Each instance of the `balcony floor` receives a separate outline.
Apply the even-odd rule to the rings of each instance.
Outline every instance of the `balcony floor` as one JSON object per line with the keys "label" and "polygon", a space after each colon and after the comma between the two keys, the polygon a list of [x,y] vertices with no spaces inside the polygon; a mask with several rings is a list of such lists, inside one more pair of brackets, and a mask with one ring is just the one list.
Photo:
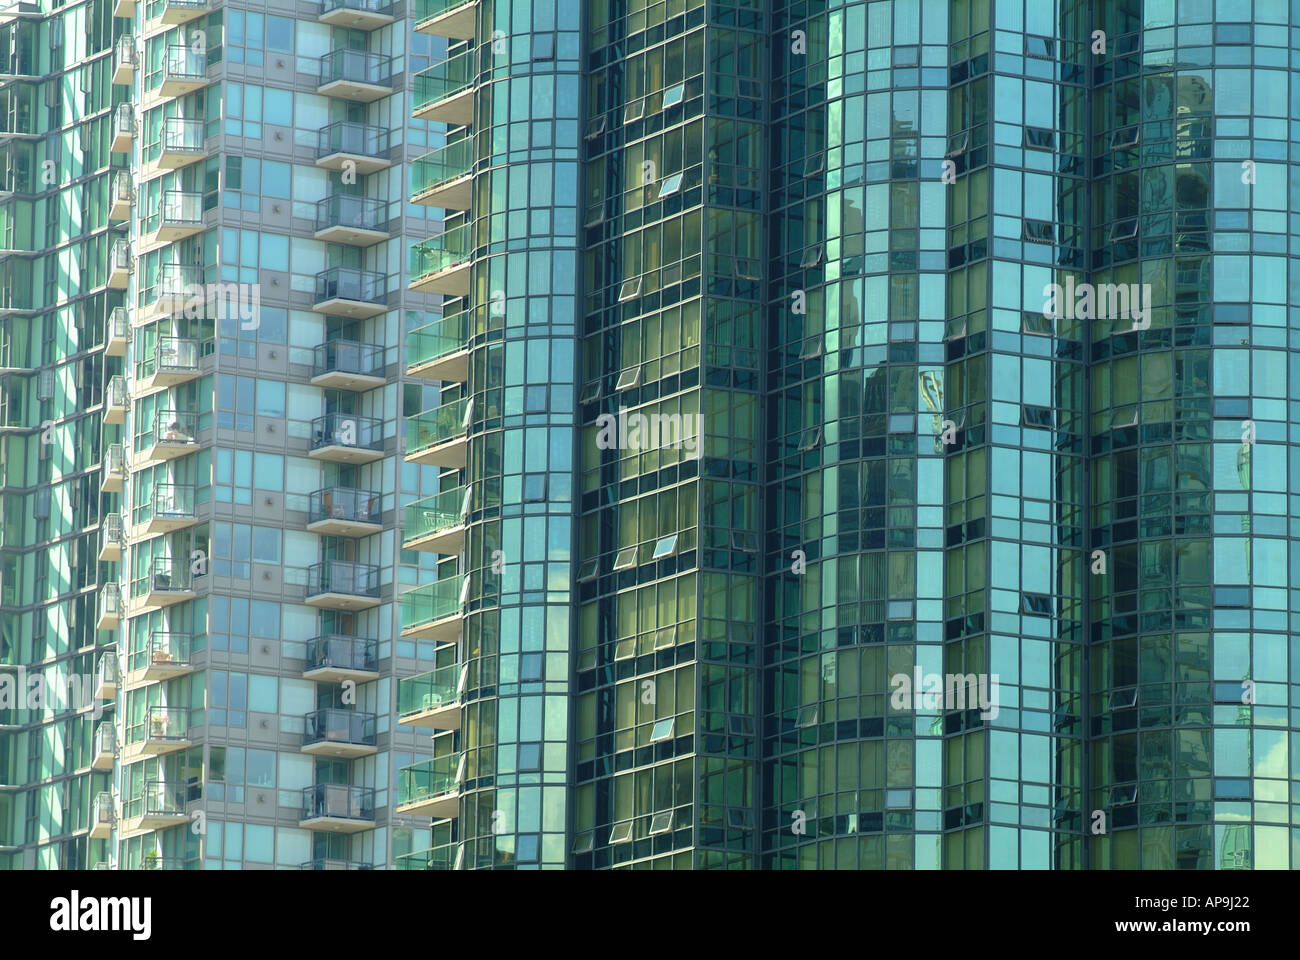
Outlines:
{"label": "balcony floor", "polygon": [[464,89],[444,98],[425,105],[414,112],[413,119],[440,122],[453,126],[462,126],[470,124],[473,120],[474,102],[474,88],[470,85]]}
{"label": "balcony floor", "polygon": [[104,541],[101,545],[99,550],[98,557],[99,562],[112,563],[116,563],[121,561],[122,552],[121,543],[117,541]]}
{"label": "balcony floor", "polygon": [[459,791],[421,799],[398,805],[395,810],[399,815],[428,816],[437,819],[453,819],[458,817],[459,807]]}
{"label": "balcony floor", "polygon": [[404,459],[408,463],[437,465],[446,468],[464,468],[467,464],[467,436],[463,434],[458,437],[423,449],[412,454],[407,454]]}
{"label": "balcony floor", "polygon": [[337,370],[322,373],[312,377],[311,384],[327,389],[339,389],[359,392],[378,388],[386,384],[387,380],[385,377],[367,374]]}
{"label": "balcony floor", "polygon": [[471,205],[473,175],[467,175],[435,185],[412,197],[412,202],[450,210],[469,210]]}
{"label": "balcony floor", "polygon": [[323,740],[308,744],[304,744],[301,748],[301,753],[317,756],[350,759],[374,755],[378,752],[378,747],[374,745],[356,744],[339,741]]}
{"label": "balcony floor", "polygon": [[442,381],[463,382],[467,381],[469,352],[468,348],[452,352],[414,367],[408,367],[406,375],[425,379]]}
{"label": "balcony floor", "polygon": [[337,683],[347,680],[352,680],[358,683],[366,682],[375,679],[379,676],[378,670],[373,670],[327,665],[304,671],[302,675],[303,679],[316,682]]}
{"label": "balcony floor", "polygon": [[319,608],[346,611],[354,611],[372,608],[379,605],[381,601],[378,597],[370,597],[329,591],[307,596],[304,600],[305,605]]}
{"label": "balcony floor", "polygon": [[462,524],[451,528],[433,532],[417,539],[403,540],[402,549],[450,555],[455,555],[460,553],[463,547],[466,527]]}
{"label": "balcony floor", "polygon": [[133,134],[129,132],[116,132],[111,142],[111,152],[127,153],[131,151],[133,142]]}
{"label": "balcony floor", "polygon": [[469,259],[433,273],[425,274],[412,280],[407,287],[414,292],[439,293],[445,296],[468,296],[470,281]]}
{"label": "balcony floor", "polygon": [[164,147],[156,162],[159,168],[166,169],[179,169],[204,159],[206,155],[206,150],[200,148],[188,149],[170,148]]}
{"label": "balcony floor", "polygon": [[112,771],[115,761],[115,754],[109,752],[107,753],[98,753],[95,755],[91,765],[92,769],[99,771]]}
{"label": "balcony floor", "polygon": [[400,716],[397,723],[406,726],[444,730],[460,730],[461,704],[458,698],[451,701],[429,706],[419,711]]}
{"label": "balcony floor", "polygon": [[318,22],[324,24],[368,31],[374,30],[394,22],[394,17],[388,14],[367,10],[352,9],[344,7],[338,7],[318,16]]}
{"label": "balcony floor", "polygon": [[317,312],[332,316],[341,316],[356,319],[366,319],[385,312],[388,308],[386,300],[382,303],[338,297],[334,297],[314,303],[312,309]]}
{"label": "balcony floor", "polygon": [[177,98],[191,93],[208,85],[209,81],[206,77],[178,76],[165,76],[158,90],[159,95],[163,98]]}
{"label": "balcony floor", "polygon": [[401,636],[414,639],[429,640],[436,642],[453,642],[459,637],[464,614],[458,611],[453,615],[440,619],[402,628]]}
{"label": "balcony floor", "polygon": [[339,463],[356,464],[373,462],[384,457],[383,451],[339,444],[329,444],[312,450],[307,453],[309,458]]}
{"label": "balcony floor", "polygon": [[374,820],[366,820],[354,818],[324,815],[299,820],[299,828],[330,833],[352,834],[375,829],[376,824]]}
{"label": "balcony floor", "polygon": [[415,24],[416,32],[462,40],[474,39],[475,34],[475,15],[478,4],[469,2]]}
{"label": "balcony floor", "polygon": [[330,81],[317,87],[316,94],[322,96],[343,99],[354,102],[368,103],[393,94],[393,89],[391,85],[375,84],[362,81],[340,79]]}
{"label": "balcony floor", "polygon": [[348,168],[349,163],[353,164],[356,173],[366,175],[388,168],[392,166],[391,160],[385,157],[374,157],[363,154],[356,154],[340,150],[318,158],[314,161],[316,166],[337,171],[342,171]]}
{"label": "balcony floor", "polygon": [[314,239],[324,242],[342,244],[361,247],[366,247],[380,242],[389,238],[390,234],[387,230],[382,230],[337,224],[322,228],[314,232]]}
{"label": "balcony floor", "polygon": [[309,532],[325,535],[343,536],[355,538],[371,535],[382,531],[382,524],[364,521],[349,520],[341,518],[324,518],[308,524],[305,529]]}

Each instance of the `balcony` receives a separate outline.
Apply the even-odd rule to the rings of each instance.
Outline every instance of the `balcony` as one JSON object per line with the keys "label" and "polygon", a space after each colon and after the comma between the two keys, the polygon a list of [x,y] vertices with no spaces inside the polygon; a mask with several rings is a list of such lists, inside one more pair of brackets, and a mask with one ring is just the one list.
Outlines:
{"label": "balcony", "polygon": [[442,122],[451,125],[469,125],[473,119],[474,100],[473,51],[466,51],[417,73],[414,78],[414,119]]}
{"label": "balcony", "polygon": [[317,274],[313,307],[315,311],[329,315],[361,319],[375,316],[387,310],[386,278],[384,274],[352,267],[334,267]]}
{"label": "balcony", "polygon": [[374,788],[337,784],[317,784],[303,789],[303,803],[299,824],[300,828],[326,832],[349,834],[375,828]]}
{"label": "balcony", "polygon": [[130,152],[136,135],[136,122],[133,108],[130,103],[120,103],[115,110],[113,116],[111,152]]}
{"label": "balcony", "polygon": [[399,871],[456,870],[461,859],[459,844],[447,844],[442,846],[396,855],[394,858],[393,869]]}
{"label": "balcony", "polygon": [[93,740],[93,749],[91,766],[94,770],[103,772],[112,770],[116,761],[116,745],[115,732],[111,721],[102,721],[96,728]]}
{"label": "balcony", "polygon": [[372,755],[378,752],[376,742],[376,718],[374,714],[336,708],[323,708],[306,715],[303,742],[301,750],[305,754],[342,758],[353,758]]}
{"label": "balcony", "polygon": [[350,169],[363,176],[391,167],[389,131],[385,128],[349,121],[337,121],[328,125],[320,131],[315,162],[317,166],[338,171]]}
{"label": "balcony", "polygon": [[312,493],[309,500],[307,531],[319,534],[352,537],[361,537],[380,532],[382,528],[381,496],[373,491],[344,487],[330,487]]}
{"label": "balcony", "polygon": [[407,425],[405,462],[434,465],[446,468],[465,468],[467,461],[468,429],[472,421],[473,405],[469,398],[460,398],[408,419]]}
{"label": "balcony", "polygon": [[300,870],[320,871],[325,870],[369,870],[374,869],[373,865],[362,861],[356,861],[337,858],[317,858],[300,864]]}
{"label": "balcony", "polygon": [[359,683],[374,679],[378,676],[378,644],[376,640],[339,634],[327,634],[308,640],[303,678],[311,681],[334,683],[351,680]]}
{"label": "balcony", "polygon": [[130,330],[126,306],[113,307],[108,316],[106,327],[105,352],[107,356],[125,356],[126,350],[130,337]]}
{"label": "balcony", "polygon": [[198,416],[196,412],[168,409],[156,410],[151,440],[142,452],[145,462],[156,462],[172,460],[185,456],[198,450]]}
{"label": "balcony", "polygon": [[410,281],[409,287],[413,291],[439,293],[445,296],[465,296],[469,293],[470,270],[473,254],[471,223],[464,223],[410,247],[408,265]]}
{"label": "balcony", "polygon": [[186,808],[186,787],[155,780],[146,780],[143,785],[143,791],[139,801],[128,805],[129,811],[140,811],[126,821],[126,832],[133,833],[141,831],[164,829],[188,823],[189,819]]}
{"label": "balcony", "polygon": [[456,663],[398,681],[398,722],[403,725],[441,730],[456,730],[460,728],[460,711],[468,674],[468,666]]}
{"label": "balcony", "polygon": [[135,322],[138,327],[178,313],[189,311],[191,316],[203,316],[208,305],[204,280],[204,269],[200,264],[188,263],[164,262],[159,264],[153,289],[154,300],[135,312]]}
{"label": "balcony", "polygon": [[411,180],[411,202],[452,210],[470,210],[475,159],[473,138],[465,138],[413,160]]}
{"label": "balcony", "polygon": [[406,341],[406,375],[430,380],[464,382],[468,379],[468,313],[460,312],[428,323],[408,331]]}
{"label": "balcony", "polygon": [[464,40],[474,39],[475,35],[475,17],[477,4],[472,0],[416,0],[413,7],[413,16],[416,31],[432,35]]}
{"label": "balcony", "polygon": [[120,563],[125,540],[124,525],[120,514],[110,513],[103,517],[100,528],[100,546],[97,560],[102,563]]}
{"label": "balcony", "polygon": [[342,194],[325,198],[317,203],[314,238],[321,241],[363,247],[377,243],[389,237],[387,209],[388,204],[384,201],[371,197]]}
{"label": "balcony", "polygon": [[107,582],[101,587],[98,615],[96,626],[96,630],[113,630],[117,628],[123,615],[121,590],[117,582]]}
{"label": "balcony", "polygon": [[165,169],[178,169],[203,159],[205,155],[205,129],[203,120],[178,117],[168,117],[163,119],[163,125],[160,132],[159,150],[157,161],[159,167]]}
{"label": "balcony", "polygon": [[166,388],[175,386],[198,379],[200,375],[199,357],[200,345],[198,339],[177,337],[159,337],[152,355],[136,363],[133,387],[135,396],[140,396]]}
{"label": "balcony", "polygon": [[98,700],[112,700],[116,695],[119,681],[117,656],[115,652],[111,651],[101,654],[97,663],[95,677],[94,698]]}
{"label": "balcony", "polygon": [[101,481],[101,493],[120,493],[123,489],[127,473],[126,459],[123,444],[110,444],[103,459]]}
{"label": "balcony", "polygon": [[467,486],[462,486],[413,502],[405,507],[402,549],[453,555],[460,553],[464,544],[467,519],[471,502],[471,489]]}
{"label": "balcony", "polygon": [[451,754],[400,768],[398,772],[398,796],[396,812],[403,815],[428,816],[437,819],[457,818],[458,814],[460,789],[465,773],[464,754]]}
{"label": "balcony", "polygon": [[197,594],[193,586],[188,558],[155,557],[152,562],[150,570],[145,579],[144,590],[142,598],[142,611],[162,608],[196,598]]}
{"label": "balcony", "polygon": [[159,483],[154,485],[144,524],[143,533],[149,535],[168,533],[190,527],[197,523],[197,517],[195,505],[195,486],[188,484]]}
{"label": "balcony", "polygon": [[131,210],[135,197],[135,191],[131,174],[126,171],[118,171],[114,176],[110,199],[110,220],[121,221],[130,219]]}
{"label": "balcony", "polygon": [[148,706],[139,721],[127,722],[127,743],[123,751],[123,763],[145,755],[154,756],[169,754],[192,746],[188,729],[188,713],[187,709],[162,706]]}
{"label": "balcony", "polygon": [[332,462],[353,464],[372,462],[383,458],[383,423],[377,419],[348,414],[334,413],[315,419],[312,423],[312,441],[308,457]]}
{"label": "balcony", "polygon": [[321,58],[317,94],[357,102],[368,103],[393,93],[392,76],[392,58],[386,55],[360,50],[341,48],[332,51]]}
{"label": "balcony", "polygon": [[168,190],[163,193],[158,228],[153,239],[158,242],[174,242],[200,233],[204,230],[203,213],[203,197],[201,193],[175,190]]}
{"label": "balcony", "polygon": [[370,31],[386,25],[394,21],[392,0],[323,0],[321,12],[317,21],[329,25]]}
{"label": "balcony", "polygon": [[305,603],[310,606],[335,610],[352,611],[370,608],[379,605],[379,566],[342,560],[328,560],[312,564],[308,569]]}
{"label": "balcony", "polygon": [[128,671],[126,679],[127,684],[133,686],[146,683],[159,682],[193,673],[195,669],[191,662],[192,635],[170,631],[156,630],[151,632],[144,649],[133,651],[128,655]]}
{"label": "balcony", "polygon": [[128,393],[125,378],[119,374],[110,378],[108,383],[104,402],[103,419],[106,424],[120,425],[124,423],[129,403]]}
{"label": "balcony", "polygon": [[115,815],[113,799],[109,792],[100,792],[94,797],[89,835],[91,839],[108,839],[111,835],[115,822]]}
{"label": "balcony", "polygon": [[358,391],[370,390],[385,384],[387,379],[384,373],[384,348],[380,345],[340,339],[330,341],[315,348],[311,384],[325,388]]}
{"label": "balcony", "polygon": [[173,25],[187,23],[200,17],[209,12],[209,5],[208,0],[164,0],[163,9],[160,17],[161,23]]}
{"label": "balcony", "polygon": [[173,98],[183,96],[208,85],[206,52],[195,51],[189,44],[174,44],[167,47],[159,92],[163,98]]}
{"label": "balcony", "polygon": [[409,638],[453,643],[459,636],[463,619],[463,610],[469,583],[469,578],[450,577],[406,592],[401,598],[401,636]]}
{"label": "balcony", "polygon": [[123,85],[132,83],[139,63],[139,55],[135,42],[134,36],[130,34],[125,34],[118,37],[115,44],[113,84]]}
{"label": "balcony", "polygon": [[117,290],[126,290],[129,284],[129,279],[134,267],[134,260],[131,250],[130,241],[124,238],[116,238],[113,243],[110,253],[108,280],[108,287]]}
{"label": "balcony", "polygon": [[134,18],[136,4],[134,0],[113,0],[113,17],[118,18]]}

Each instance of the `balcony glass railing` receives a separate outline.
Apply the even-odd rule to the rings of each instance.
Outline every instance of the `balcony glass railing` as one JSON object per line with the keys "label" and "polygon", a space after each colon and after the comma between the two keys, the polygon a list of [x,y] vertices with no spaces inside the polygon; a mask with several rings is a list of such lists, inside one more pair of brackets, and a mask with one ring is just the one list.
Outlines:
{"label": "balcony glass railing", "polygon": [[383,451],[383,424],[381,420],[350,414],[333,413],[312,420],[312,449],[316,450],[324,447],[335,446],[352,447],[375,451]]}
{"label": "balcony glass railing", "polygon": [[392,0],[323,0],[322,7],[322,15],[327,14],[337,9],[355,10],[384,15],[392,15],[393,5]]}
{"label": "balcony glass railing", "polygon": [[317,346],[314,350],[313,377],[336,372],[372,376],[382,376],[384,368],[384,349],[381,345],[340,339]]}
{"label": "balcony glass railing", "polygon": [[376,640],[339,634],[328,634],[316,637],[307,642],[305,672],[329,668],[374,672],[378,670],[378,644]]}
{"label": "balcony glass railing", "polygon": [[459,696],[459,681],[464,666],[456,663],[408,678],[398,679],[398,716],[408,716],[456,702]]}
{"label": "balcony glass railing", "polygon": [[469,402],[469,398],[461,398],[415,416],[407,420],[406,453],[411,455],[432,447],[438,446],[466,433],[467,428],[465,422]]}
{"label": "balcony glass railing", "polygon": [[324,708],[305,715],[304,746],[325,742],[340,743],[353,745],[372,746],[376,744],[376,718],[374,714],[335,708]]}
{"label": "balcony glass railing", "polygon": [[182,816],[186,813],[187,791],[185,787],[157,780],[148,780],[144,782],[140,800],[140,813],[145,816],[169,815]]}
{"label": "balcony glass railing", "polygon": [[395,856],[393,863],[393,869],[401,871],[446,870],[453,870],[458,848],[454,845],[446,845],[439,847],[421,850]]}
{"label": "balcony glass railing", "polygon": [[129,241],[123,238],[115,239],[111,252],[111,270],[130,270],[133,262]]}
{"label": "balcony glass railing", "polygon": [[104,516],[102,523],[102,535],[105,542],[121,545],[124,541],[124,526],[122,516],[116,513],[111,513]]}
{"label": "balcony glass railing", "polygon": [[390,87],[392,75],[392,57],[369,51],[341,48],[330,52],[321,58],[319,81],[319,86],[338,81],[342,81]]}
{"label": "balcony glass railing", "polygon": [[413,18],[415,23],[419,24],[454,9],[466,6],[475,0],[415,0],[413,7]]}
{"label": "balcony glass railing", "polygon": [[378,198],[341,194],[328,197],[317,202],[316,209],[315,230],[320,231],[334,227],[347,227],[375,231],[384,231],[387,223],[387,203]]}
{"label": "balcony glass railing", "polygon": [[154,486],[151,501],[153,517],[164,519],[192,519],[195,515],[195,486],[188,484],[161,483]]}
{"label": "balcony glass railing", "polygon": [[441,272],[459,264],[468,262],[472,254],[472,223],[464,223],[412,246],[409,252],[409,276],[412,281]]}
{"label": "balcony glass railing", "polygon": [[127,311],[125,307],[114,307],[109,315],[108,324],[108,338],[122,340],[129,338],[129,320]]}
{"label": "balcony glass railing", "polygon": [[457,774],[461,755],[456,753],[403,767],[398,770],[398,805],[455,793],[457,787]]}
{"label": "balcony glass railing", "polygon": [[445,356],[466,349],[468,341],[468,312],[462,311],[409,330],[406,339],[406,363],[408,368],[417,368]]}
{"label": "balcony glass railing", "polygon": [[128,65],[134,68],[138,66],[138,55],[134,36],[128,33],[120,35],[117,39],[115,45],[115,61],[117,66]]}
{"label": "balcony glass railing", "polygon": [[117,582],[106,582],[100,590],[100,609],[101,613],[121,616],[123,607],[121,590]]}
{"label": "balcony glass railing", "polygon": [[351,121],[337,121],[329,124],[321,130],[318,136],[317,159],[339,153],[376,158],[387,156],[390,148],[389,129]]}
{"label": "balcony glass railing", "polygon": [[405,507],[403,537],[404,542],[413,542],[463,525],[466,513],[466,486],[461,486],[411,503]]}
{"label": "balcony glass railing", "polygon": [[188,634],[170,631],[152,631],[143,649],[132,651],[128,656],[131,671],[143,670],[153,666],[184,666],[189,664],[194,638]]}
{"label": "balcony glass railing", "polygon": [[197,445],[198,417],[197,412],[171,409],[161,409],[156,411],[153,425],[154,443]]}
{"label": "balcony glass railing", "polygon": [[308,523],[314,523],[330,519],[360,523],[379,523],[381,519],[381,496],[372,491],[346,487],[331,487],[313,492],[310,496],[308,508]]}
{"label": "balcony glass railing", "polygon": [[473,51],[468,50],[441,62],[435,64],[416,74],[414,78],[414,102],[416,111],[462,92],[469,87],[473,79]]}
{"label": "balcony glass railing", "polygon": [[189,44],[174,44],[167,47],[163,75],[164,79],[176,79],[193,80],[206,78],[207,68],[207,53],[197,51]]}
{"label": "balcony glass railing", "polygon": [[128,394],[125,377],[117,375],[110,378],[107,391],[108,405],[112,407],[126,407],[128,399]]}
{"label": "balcony glass railing", "polygon": [[181,708],[161,706],[149,706],[138,719],[127,721],[127,743],[136,743],[145,740],[185,740],[188,733],[188,711]]}
{"label": "balcony glass railing", "polygon": [[307,570],[307,597],[330,593],[375,598],[379,596],[380,569],[377,565],[365,564],[349,561],[329,560],[312,564]]}
{"label": "balcony glass railing", "polygon": [[461,600],[462,578],[451,577],[408,591],[401,596],[401,623],[404,630],[439,621],[458,614],[461,610]]}
{"label": "balcony glass railing", "polygon": [[143,380],[157,373],[198,373],[200,345],[197,339],[173,337],[162,337],[158,341],[152,356],[147,357],[138,363],[136,369],[136,379]]}
{"label": "balcony glass railing", "polygon": [[113,125],[115,133],[128,134],[134,134],[136,129],[134,110],[130,103],[120,103],[114,113],[114,120]]}
{"label": "balcony glass railing", "polygon": [[368,863],[338,858],[329,858],[321,857],[300,864],[300,869],[317,871],[324,870],[373,870],[374,866]]}
{"label": "balcony glass railing", "polygon": [[103,722],[96,728],[95,737],[95,753],[110,755],[116,753],[116,741],[114,728],[112,722]]}
{"label": "balcony glass railing", "polygon": [[119,443],[109,445],[106,451],[103,462],[103,469],[105,476],[121,476],[125,474],[126,468],[126,459],[123,445]]}
{"label": "balcony glass railing", "polygon": [[412,196],[417,196],[444,183],[466,176],[472,171],[475,162],[473,138],[466,138],[450,144],[416,159],[412,164],[411,187]]}
{"label": "balcony glass railing", "polygon": [[192,587],[191,568],[188,559],[164,557],[153,558],[150,568],[150,590],[158,592],[189,591]]}
{"label": "balcony glass railing", "polygon": [[204,121],[200,119],[193,119],[177,117],[168,117],[163,120],[160,143],[165,151],[198,152],[204,150],[205,136]]}
{"label": "balcony glass railing", "polygon": [[373,821],[375,817],[375,788],[338,784],[317,784],[303,789],[302,820],[326,817],[366,821]]}
{"label": "balcony glass railing", "polygon": [[378,304],[386,301],[386,278],[384,274],[357,268],[343,267],[333,267],[316,275],[315,303],[319,304],[330,300],[339,299]]}
{"label": "balcony glass railing", "polygon": [[163,223],[177,223],[190,226],[201,226],[203,221],[203,198],[201,193],[175,190],[168,190],[163,193],[161,212]]}

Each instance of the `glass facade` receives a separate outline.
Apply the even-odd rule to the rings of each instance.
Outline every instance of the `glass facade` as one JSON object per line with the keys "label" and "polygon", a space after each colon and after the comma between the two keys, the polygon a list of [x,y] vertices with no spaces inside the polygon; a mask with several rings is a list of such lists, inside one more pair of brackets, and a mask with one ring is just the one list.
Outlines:
{"label": "glass facade", "polygon": [[0,15],[0,231],[0,678],[79,695],[0,697],[0,867],[526,869],[1255,869],[1296,865],[1293,624],[1300,615],[1290,406],[1300,368],[1300,107],[1300,6],[1287,0],[409,0],[330,0],[302,14],[222,0],[95,0]]}

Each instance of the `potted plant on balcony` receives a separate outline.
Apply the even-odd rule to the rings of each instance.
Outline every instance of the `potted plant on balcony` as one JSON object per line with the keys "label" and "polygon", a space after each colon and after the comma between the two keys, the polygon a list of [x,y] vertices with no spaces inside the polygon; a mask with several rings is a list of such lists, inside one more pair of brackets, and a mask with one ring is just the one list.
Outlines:
{"label": "potted plant on balcony", "polygon": [[158,869],[160,860],[160,855],[154,852],[144,854],[142,861],[142,865],[143,869],[150,870]]}
{"label": "potted plant on balcony", "polygon": [[161,738],[166,736],[167,728],[167,719],[165,714],[156,713],[150,715],[150,734],[151,738]]}

